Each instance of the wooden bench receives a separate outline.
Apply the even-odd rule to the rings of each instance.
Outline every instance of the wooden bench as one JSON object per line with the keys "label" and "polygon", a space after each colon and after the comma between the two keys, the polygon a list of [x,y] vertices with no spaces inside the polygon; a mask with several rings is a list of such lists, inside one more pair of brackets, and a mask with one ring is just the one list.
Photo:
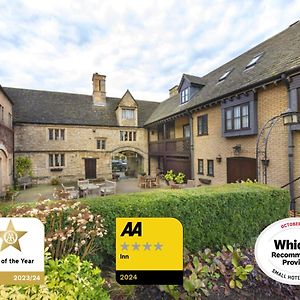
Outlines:
{"label": "wooden bench", "polygon": [[18,180],[18,186],[24,190],[28,187],[32,187],[33,183],[32,180],[32,178],[28,176],[23,176],[25,177],[20,177]]}

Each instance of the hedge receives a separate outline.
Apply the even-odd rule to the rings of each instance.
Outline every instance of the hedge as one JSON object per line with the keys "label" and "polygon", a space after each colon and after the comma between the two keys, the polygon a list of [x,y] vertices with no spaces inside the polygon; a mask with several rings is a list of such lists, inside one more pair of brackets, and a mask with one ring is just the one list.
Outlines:
{"label": "hedge", "polygon": [[130,194],[123,194],[103,197],[96,199],[86,199],[82,201],[90,207],[91,212],[102,215],[105,219],[104,224],[108,232],[105,237],[97,240],[97,245],[101,250],[94,256],[90,258],[96,263],[100,263],[103,257],[114,256],[115,252],[115,218],[120,217],[173,217],[181,221],[184,229],[184,246],[192,252],[198,251],[207,247],[214,248],[227,244],[236,244],[242,246],[253,246],[256,238],[266,226],[277,220],[288,217],[289,203],[289,196],[288,191],[263,185],[251,183],[243,183],[241,184],[230,184],[221,186],[176,190],[159,190]]}

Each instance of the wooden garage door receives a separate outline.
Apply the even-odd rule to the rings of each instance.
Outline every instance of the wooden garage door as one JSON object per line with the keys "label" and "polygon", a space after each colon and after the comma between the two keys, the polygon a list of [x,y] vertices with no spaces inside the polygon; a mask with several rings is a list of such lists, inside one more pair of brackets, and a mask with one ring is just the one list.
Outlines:
{"label": "wooden garage door", "polygon": [[188,158],[168,158],[167,156],[166,161],[166,171],[171,170],[173,170],[175,173],[182,172],[186,175],[186,179],[190,179],[191,178],[191,174],[190,161]]}
{"label": "wooden garage door", "polygon": [[242,181],[240,180],[246,181],[247,179],[254,180],[257,178],[256,173],[256,159],[252,158],[242,157],[233,157],[231,158],[227,158],[227,183],[233,183],[237,181]]}

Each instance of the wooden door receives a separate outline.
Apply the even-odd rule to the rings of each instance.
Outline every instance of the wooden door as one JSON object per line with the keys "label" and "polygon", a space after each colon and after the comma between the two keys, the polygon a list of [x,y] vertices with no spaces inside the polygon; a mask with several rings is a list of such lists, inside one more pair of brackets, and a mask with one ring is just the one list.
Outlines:
{"label": "wooden door", "polygon": [[242,157],[233,157],[231,158],[227,158],[227,183],[233,183],[237,181],[242,181],[240,180],[246,181],[247,179],[254,180],[257,178],[256,173],[256,159],[252,158]]}
{"label": "wooden door", "polygon": [[191,179],[191,172],[190,159],[186,158],[179,158],[167,157],[166,160],[166,170],[163,171],[173,170],[176,173],[181,172],[185,174],[186,175],[186,179]]}
{"label": "wooden door", "polygon": [[92,179],[96,178],[96,159],[92,158],[87,158],[89,159],[85,159],[85,178],[88,179]]}

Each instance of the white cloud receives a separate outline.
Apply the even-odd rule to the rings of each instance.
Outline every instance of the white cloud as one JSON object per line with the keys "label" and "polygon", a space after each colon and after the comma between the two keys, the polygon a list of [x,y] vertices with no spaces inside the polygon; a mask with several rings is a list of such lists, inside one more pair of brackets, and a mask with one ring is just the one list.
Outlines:
{"label": "white cloud", "polygon": [[84,93],[90,94],[92,72],[107,74],[107,95],[121,97],[128,87],[136,99],[163,100],[168,96],[168,89],[178,83],[183,72],[201,76],[247,50],[265,39],[282,30],[299,18],[300,6],[299,1],[268,0],[262,1],[215,0],[211,1],[187,0],[179,1],[123,0],[53,1],[26,0],[18,2],[0,1],[0,8],[3,13],[0,20],[0,38],[1,42],[0,55],[0,83],[5,86],[10,86]]}

